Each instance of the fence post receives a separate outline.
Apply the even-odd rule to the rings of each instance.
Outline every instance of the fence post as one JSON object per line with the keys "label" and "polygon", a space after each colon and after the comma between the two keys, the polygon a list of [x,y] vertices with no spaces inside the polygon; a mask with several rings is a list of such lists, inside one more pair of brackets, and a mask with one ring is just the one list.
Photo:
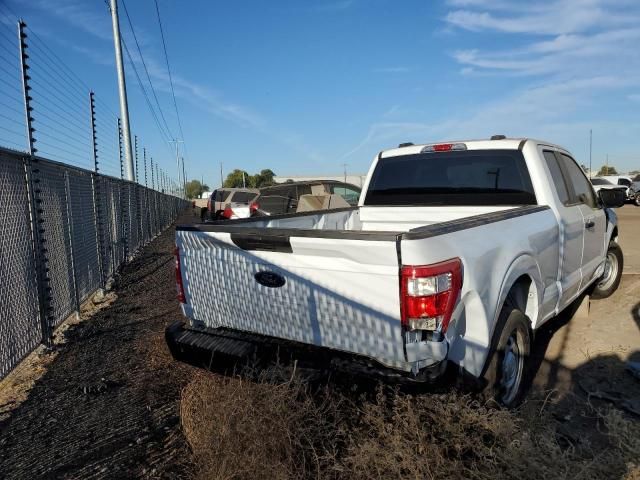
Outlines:
{"label": "fence post", "polygon": [[76,313],[76,318],[80,320],[80,311],[79,290],[77,280],[77,272],[75,255],[74,250],[74,238],[73,215],[71,204],[71,194],[68,170],[64,170],[65,186],[65,198],[67,210],[68,230],[71,261],[72,275]]}
{"label": "fence post", "polygon": [[94,210],[94,218],[96,229],[96,245],[100,279],[100,283],[103,287],[106,283],[106,277],[103,260],[108,253],[103,251],[107,246],[103,244],[104,237],[103,214],[101,206],[103,201],[103,196],[101,190],[101,181],[99,175],[99,169],[96,126],[95,103],[94,91],[90,91],[89,95],[90,113],[93,152],[94,166],[94,172],[91,176],[92,180],[92,186]]}
{"label": "fence post", "polygon": [[151,200],[153,211],[151,226],[151,237],[155,236],[156,232],[156,202],[155,200],[156,196],[155,192],[154,171],[154,166],[152,157],[150,157],[150,163],[151,185]]}
{"label": "fence post", "polygon": [[118,135],[119,151],[119,159],[120,167],[121,179],[124,179],[124,175],[123,154],[123,142],[121,121],[119,117],[117,120]]}
{"label": "fence post", "polygon": [[134,190],[134,209],[136,225],[137,235],[137,242],[136,249],[139,248],[142,243],[141,241],[142,237],[141,212],[140,204],[139,191],[138,185],[140,185],[139,170],[138,143],[138,139],[136,134],[134,137],[135,151],[135,185],[133,186]]}
{"label": "fence post", "polygon": [[53,311],[48,264],[48,260],[45,235],[46,229],[41,191],[41,182],[42,178],[40,170],[39,160],[35,155],[37,151],[34,145],[36,141],[34,134],[36,130],[33,126],[35,120],[32,115],[33,109],[31,102],[32,98],[30,94],[31,88],[29,84],[30,77],[27,72],[30,68],[27,61],[29,57],[26,52],[28,47],[27,43],[26,24],[23,20],[18,21],[18,38],[20,50],[20,62],[23,98],[25,112],[28,147],[28,154],[25,158],[25,169],[29,199],[29,205],[31,213],[31,226],[33,238],[33,247],[36,270],[36,279],[39,307],[39,314],[41,327],[42,341],[49,349],[52,345],[52,332],[50,320]]}
{"label": "fence post", "polygon": [[134,135],[134,142],[135,162],[135,182],[139,184],[138,165],[138,140],[137,135]]}
{"label": "fence post", "polygon": [[[121,172],[121,181],[119,185],[119,193],[121,213],[120,217],[121,221],[121,232],[122,236],[120,240],[122,244],[124,252],[124,257],[123,261],[128,261],[128,208],[125,208],[122,191],[124,186],[128,186],[124,181],[123,138],[123,132],[120,117],[117,121],[118,126],[119,144],[119,157]],[[128,201],[129,194],[127,195],[127,203]]]}
{"label": "fence post", "polygon": [[146,240],[150,242],[151,236],[151,221],[149,201],[148,184],[147,169],[147,165],[146,148],[143,148],[144,175],[144,184],[145,188],[144,190],[146,223]]}

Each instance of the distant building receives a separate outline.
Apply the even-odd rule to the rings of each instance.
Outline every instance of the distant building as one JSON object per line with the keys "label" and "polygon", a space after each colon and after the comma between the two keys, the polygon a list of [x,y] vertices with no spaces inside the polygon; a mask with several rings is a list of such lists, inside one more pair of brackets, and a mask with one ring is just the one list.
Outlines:
{"label": "distant building", "polygon": [[206,191],[201,194],[200,198],[204,199],[208,199],[212,193],[213,192],[207,191]]}
{"label": "distant building", "polygon": [[[274,177],[274,181],[277,183],[284,183],[290,180],[295,182],[302,181],[327,180],[340,181],[345,181],[345,177],[344,174],[340,174],[336,175],[310,175],[300,176],[296,175],[288,176],[279,175]],[[346,176],[346,182],[362,188],[367,174],[352,174]]]}

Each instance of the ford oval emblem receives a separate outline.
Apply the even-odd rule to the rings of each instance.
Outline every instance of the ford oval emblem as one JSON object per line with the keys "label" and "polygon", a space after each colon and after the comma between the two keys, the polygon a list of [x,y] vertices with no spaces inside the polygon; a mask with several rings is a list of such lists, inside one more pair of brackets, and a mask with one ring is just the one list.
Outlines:
{"label": "ford oval emblem", "polygon": [[286,282],[284,277],[274,272],[268,271],[259,271],[254,276],[257,282],[266,287],[275,288],[282,287]]}

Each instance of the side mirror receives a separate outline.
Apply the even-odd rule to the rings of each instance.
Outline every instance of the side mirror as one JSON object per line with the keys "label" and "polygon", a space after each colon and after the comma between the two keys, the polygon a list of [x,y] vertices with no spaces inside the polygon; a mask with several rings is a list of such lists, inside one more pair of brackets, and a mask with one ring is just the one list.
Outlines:
{"label": "side mirror", "polygon": [[598,192],[598,197],[602,205],[606,208],[617,208],[621,207],[625,204],[626,196],[625,191],[621,189],[600,189]]}

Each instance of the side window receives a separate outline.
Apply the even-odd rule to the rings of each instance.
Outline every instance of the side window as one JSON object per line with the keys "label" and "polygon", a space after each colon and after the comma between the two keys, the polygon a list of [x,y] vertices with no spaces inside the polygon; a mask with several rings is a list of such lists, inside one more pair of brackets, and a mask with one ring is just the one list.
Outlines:
{"label": "side window", "polygon": [[228,191],[224,190],[218,190],[216,193],[216,201],[220,202],[224,201],[227,195],[228,195]]}
{"label": "side window", "polygon": [[583,203],[595,209],[597,205],[593,189],[582,170],[571,157],[564,154],[560,154],[561,160],[568,175],[568,179],[572,186],[574,195],[572,196],[571,203]]}
{"label": "side window", "polygon": [[619,178],[618,181],[618,185],[622,185],[627,187],[631,186],[631,182],[628,180],[623,178]]}
{"label": "side window", "polygon": [[297,196],[298,200],[302,195],[309,195],[312,193],[310,185],[299,185],[297,188]]}
{"label": "side window", "polygon": [[554,153],[550,151],[544,151],[543,153],[558,195],[560,201],[565,205],[569,203],[569,196],[565,182],[559,165],[556,157]]}
{"label": "side window", "polygon": [[355,189],[345,185],[333,184],[331,187],[331,193],[341,195],[349,204],[353,206],[357,205],[358,200],[360,195],[360,190]]}

